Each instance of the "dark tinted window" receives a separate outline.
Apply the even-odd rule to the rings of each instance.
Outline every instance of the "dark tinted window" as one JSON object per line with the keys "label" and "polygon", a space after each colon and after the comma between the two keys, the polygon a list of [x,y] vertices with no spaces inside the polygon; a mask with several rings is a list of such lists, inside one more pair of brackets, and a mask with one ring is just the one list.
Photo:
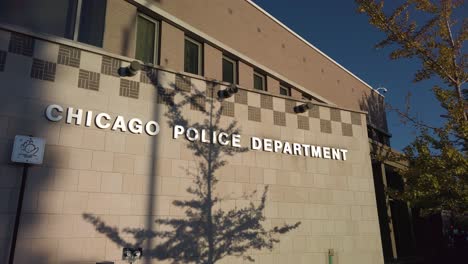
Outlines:
{"label": "dark tinted window", "polygon": [[80,20],[78,37],[78,41],[81,42],[100,47],[102,47],[103,43],[103,36],[105,24],[106,0],[82,0]]}
{"label": "dark tinted window", "polygon": [[265,77],[263,75],[256,73],[254,73],[254,89],[261,90],[266,90],[265,87]]}
{"label": "dark tinted window", "polygon": [[185,41],[185,48],[184,71],[190,73],[197,74],[201,74],[201,44],[195,41],[188,38],[186,38]]}
{"label": "dark tinted window", "polygon": [[72,39],[75,25],[76,12],[78,0],[0,0],[0,21],[9,24],[21,26],[37,32],[50,34],[71,39]]}
{"label": "dark tinted window", "polygon": [[285,96],[289,96],[291,95],[291,91],[290,88],[285,87],[281,86],[280,87],[280,94]]}
{"label": "dark tinted window", "polygon": [[225,58],[224,57],[222,61],[223,73],[223,81],[226,82],[232,83],[236,83],[236,68],[235,61]]}
{"label": "dark tinted window", "polygon": [[[107,0],[84,0],[80,1],[76,0],[0,0],[0,22],[19,26],[27,28],[35,32],[44,33],[75,40],[92,45],[102,47],[105,22],[106,8]],[[78,23],[77,21],[77,14],[80,14]]]}
{"label": "dark tinted window", "polygon": [[148,19],[140,15],[139,14],[137,21],[137,28],[136,51],[136,58],[145,62],[156,64],[157,60],[156,55],[157,49],[156,45],[158,26],[157,22]]}

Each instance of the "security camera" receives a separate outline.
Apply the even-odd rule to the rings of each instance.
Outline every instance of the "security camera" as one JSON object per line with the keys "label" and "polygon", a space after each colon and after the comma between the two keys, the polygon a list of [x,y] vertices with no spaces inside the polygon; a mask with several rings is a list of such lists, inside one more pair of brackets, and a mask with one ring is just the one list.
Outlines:
{"label": "security camera", "polygon": [[127,67],[121,68],[119,70],[119,75],[125,77],[130,77],[134,76],[140,71],[142,66],[140,62],[136,61],[132,61]]}
{"label": "security camera", "polygon": [[294,107],[294,112],[297,113],[303,113],[308,110],[312,108],[313,106],[314,105],[310,102],[307,102],[307,103],[299,105]]}
{"label": "security camera", "polygon": [[235,84],[231,84],[230,86],[223,90],[219,90],[218,93],[218,97],[219,99],[223,99],[231,97],[234,94],[238,92],[238,88]]}
{"label": "security camera", "polygon": [[387,93],[388,92],[387,88],[383,87],[378,87],[380,88],[375,89],[376,92],[380,94],[380,91],[384,92],[382,93]]}

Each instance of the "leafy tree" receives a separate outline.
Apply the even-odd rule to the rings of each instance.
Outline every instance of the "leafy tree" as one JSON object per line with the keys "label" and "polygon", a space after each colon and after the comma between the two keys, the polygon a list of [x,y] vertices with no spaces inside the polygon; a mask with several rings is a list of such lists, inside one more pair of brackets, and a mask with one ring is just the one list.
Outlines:
{"label": "leafy tree", "polygon": [[424,123],[413,117],[409,112],[395,109],[400,116],[409,121],[418,129],[419,133],[414,141],[404,149],[403,157],[394,154],[393,159],[403,159],[408,163],[408,167],[399,171],[406,183],[404,191],[393,190],[389,193],[399,199],[408,201],[415,207],[423,209],[423,213],[434,213],[443,210],[449,210],[456,215],[462,216],[467,214],[468,202],[468,146],[466,141],[468,134],[468,126],[466,108],[467,90],[462,87],[467,80],[466,63],[467,55],[463,53],[465,41],[468,37],[467,20],[463,18],[457,18],[457,14],[462,12],[464,1],[448,0],[409,0],[401,1],[399,6],[389,11],[383,1],[369,0],[355,0],[358,6],[358,11],[367,14],[370,23],[385,34],[386,38],[377,44],[377,48],[387,47],[392,49],[390,56],[391,60],[402,59],[416,59],[421,62],[421,66],[414,76],[414,82],[430,79],[442,80],[447,87],[433,86],[433,92],[442,107],[446,112],[444,124],[438,127]]}
{"label": "leafy tree", "polygon": [[[268,188],[266,187],[257,204],[251,202],[247,207],[225,210],[220,206],[223,198],[215,195],[215,191],[218,181],[216,174],[227,162],[225,158],[248,150],[244,148],[238,148],[211,143],[203,143],[199,141],[187,141],[187,148],[191,150],[197,163],[197,172],[185,172],[194,177],[194,185],[187,189],[194,199],[186,200],[175,200],[172,204],[185,210],[185,217],[177,218],[161,218],[156,220],[160,230],[148,230],[140,228],[126,228],[122,230],[108,225],[98,217],[90,214],[83,214],[84,219],[93,224],[98,231],[104,234],[115,243],[122,247],[141,247],[149,240],[155,239],[156,245],[152,248],[144,250],[144,256],[161,260],[168,260],[174,263],[190,263],[213,264],[228,256],[241,257],[249,261],[255,261],[252,257],[248,255],[248,250],[272,249],[274,245],[280,241],[277,235],[286,233],[298,227],[300,222],[278,226],[268,229],[263,226],[265,219],[264,212]],[[165,115],[171,128],[177,125],[195,128],[199,131],[204,130],[211,136],[213,131],[222,131],[228,134],[239,134],[236,121],[221,126],[221,119],[223,108],[216,106],[216,92],[220,85],[208,87],[206,95],[203,91],[192,94],[183,92],[177,86],[173,85],[173,94],[158,86],[158,95],[168,106],[168,110]],[[182,111],[188,104],[199,110],[204,120],[200,122],[190,122],[188,118],[184,116]],[[180,102],[174,103],[174,94],[180,95]],[[251,193],[244,198],[254,199],[256,193]],[[205,100],[209,106],[205,111],[205,104],[198,103]],[[129,236],[133,238],[133,244],[127,240]],[[154,80],[154,76],[149,75],[150,79]]]}

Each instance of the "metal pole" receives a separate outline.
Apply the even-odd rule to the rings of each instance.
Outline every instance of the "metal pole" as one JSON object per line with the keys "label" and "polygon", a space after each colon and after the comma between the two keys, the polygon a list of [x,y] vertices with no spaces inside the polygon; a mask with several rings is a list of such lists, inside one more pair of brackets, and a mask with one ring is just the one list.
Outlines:
{"label": "metal pole", "polygon": [[328,252],[328,264],[333,264],[333,257],[335,254],[334,249],[329,249]]}
{"label": "metal pole", "polygon": [[9,264],[13,264],[14,262],[14,257],[17,238],[18,231],[20,222],[22,207],[24,194],[26,183],[29,165],[24,163],[23,168],[23,172],[19,196],[16,213],[15,221],[12,239],[10,250],[9,259]]}

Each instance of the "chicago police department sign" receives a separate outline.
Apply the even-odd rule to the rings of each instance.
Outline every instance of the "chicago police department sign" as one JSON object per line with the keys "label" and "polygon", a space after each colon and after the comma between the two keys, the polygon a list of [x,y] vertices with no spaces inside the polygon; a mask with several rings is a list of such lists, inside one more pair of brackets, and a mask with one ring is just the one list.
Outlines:
{"label": "chicago police department sign", "polygon": [[[127,120],[122,116],[118,115],[114,117],[106,113],[96,113],[78,108],[69,107],[65,109],[61,106],[56,104],[52,104],[47,107],[45,111],[45,115],[48,120],[54,122],[58,122],[64,119],[66,124],[71,124],[88,127],[94,124],[97,128],[136,134],[146,134],[150,136],[155,136],[159,133],[160,129],[159,123],[153,120],[144,122],[139,118],[131,118]],[[249,142],[249,148],[253,150],[316,158],[347,161],[347,149],[307,144],[256,137],[252,136]],[[205,143],[211,143],[232,147],[241,148],[241,135],[237,134],[231,134],[221,131],[212,131],[212,136],[208,130],[176,125],[173,128],[172,138],[177,140],[182,137],[191,142],[198,141]]]}

